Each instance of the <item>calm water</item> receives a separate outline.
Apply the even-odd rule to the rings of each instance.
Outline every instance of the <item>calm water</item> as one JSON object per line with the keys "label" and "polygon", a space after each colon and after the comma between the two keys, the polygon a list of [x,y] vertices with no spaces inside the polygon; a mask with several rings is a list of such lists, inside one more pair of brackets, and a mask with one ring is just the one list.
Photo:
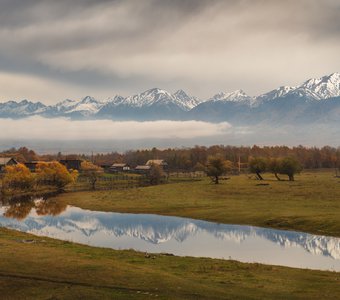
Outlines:
{"label": "calm water", "polygon": [[184,218],[142,214],[130,214],[110,213],[91,211],[47,201],[33,201],[25,203],[19,203],[0,208],[0,226],[38,235],[76,242],[93,246],[106,247],[116,249],[131,249],[156,253],[164,252],[182,256],[190,256],[232,259],[244,262],[254,262],[303,268],[340,271],[340,239],[331,237],[314,235],[298,232],[275,230],[250,226],[228,225]]}

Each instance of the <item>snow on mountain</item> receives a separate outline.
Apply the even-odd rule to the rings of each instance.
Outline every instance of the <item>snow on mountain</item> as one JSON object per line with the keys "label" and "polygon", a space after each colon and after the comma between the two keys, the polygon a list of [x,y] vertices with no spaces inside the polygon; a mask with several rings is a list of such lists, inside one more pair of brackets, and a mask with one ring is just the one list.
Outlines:
{"label": "snow on mountain", "polygon": [[113,104],[118,105],[122,103],[123,103],[125,98],[124,97],[120,95],[117,95],[113,97],[109,97],[105,102],[107,104]]}
{"label": "snow on mountain", "polygon": [[182,109],[187,111],[197,106],[200,102],[201,101],[197,98],[192,96],[190,96],[182,90],[178,90],[172,95],[174,96],[176,100],[176,104],[180,106]]}
{"label": "snow on mountain", "polygon": [[63,112],[69,110],[70,108],[75,106],[77,102],[76,100],[66,99],[66,100],[59,102],[54,106],[51,107],[53,107],[59,112]]}
{"label": "snow on mountain", "polygon": [[89,114],[93,114],[97,112],[104,104],[104,103],[98,101],[92,97],[88,96],[87,96],[81,100],[81,101],[77,103],[72,107],[70,109],[68,112],[88,112]]}
{"label": "snow on mountain", "polygon": [[124,98],[120,97],[115,97],[111,103],[118,106],[119,105],[124,105],[132,107],[145,107],[150,106],[157,103],[161,103],[165,104],[171,102],[175,101],[174,100],[173,96],[168,92],[164,90],[158,88],[155,88],[148,90],[139,94],[138,94]]}
{"label": "snow on mountain", "polygon": [[54,110],[58,113],[61,113],[65,115],[78,113],[77,114],[84,116],[89,116],[93,115],[98,112],[101,107],[106,103],[102,102],[101,102],[92,97],[88,96],[87,96],[81,100],[80,101],[67,99],[63,101],[58,103],[54,106],[50,107],[51,111]]}
{"label": "snow on mountain", "polygon": [[215,95],[207,101],[212,101],[216,102],[217,101],[230,102],[249,103],[249,104],[252,103],[253,99],[253,98],[248,95],[242,90],[238,90],[228,93],[222,92]]}
{"label": "snow on mountain", "polygon": [[275,89],[269,92],[256,97],[256,102],[259,104],[264,102],[273,100],[278,98],[283,97],[295,89],[294,87],[286,86],[282,86],[277,89]]}
{"label": "snow on mountain", "polygon": [[339,97],[340,95],[340,73],[333,73],[333,74],[321,77],[321,78],[314,79],[310,79],[303,83],[299,88],[300,89],[308,90],[309,91],[313,93],[318,99],[319,100],[326,99],[334,97]]}
{"label": "snow on mountain", "polygon": [[[182,111],[188,111],[194,107],[200,102],[197,98],[188,95],[182,90],[177,91],[176,93],[172,94],[162,89],[154,88],[135,95],[131,96],[125,98],[121,96],[116,96],[109,99],[107,103],[107,107],[111,109],[120,106],[134,108],[146,108],[154,106],[175,106],[179,107]],[[102,109],[105,110],[105,107]]]}
{"label": "snow on mountain", "polygon": [[[189,95],[182,90],[171,93],[159,88],[150,89],[141,93],[126,97],[118,95],[103,101],[87,96],[80,100],[73,100],[67,99],[54,105],[47,106],[39,102],[35,103],[27,100],[23,100],[19,102],[11,101],[0,103],[0,118],[20,118],[37,115],[41,115],[45,117],[67,117],[76,119],[93,118],[104,118],[120,120],[159,120],[163,119],[182,120],[190,118],[213,121],[252,120],[256,122],[273,115],[291,117],[294,113],[294,118],[298,120],[298,113],[304,119],[308,119],[308,111],[313,110],[314,120],[318,119],[322,120],[337,119],[336,113],[339,106],[337,100],[333,103],[327,103],[326,99],[340,97],[340,73],[335,73],[316,79],[309,79],[297,87],[283,86],[256,97],[251,97],[242,90],[238,90],[231,92],[223,92],[215,95],[206,101],[201,101],[197,98]],[[316,103],[323,104],[322,113]]]}
{"label": "snow on mountain", "polygon": [[46,106],[40,102],[35,103],[27,100],[23,100],[19,102],[13,101],[9,101],[4,103],[0,103],[0,116],[7,117],[12,117],[29,116],[39,114],[46,110]]}

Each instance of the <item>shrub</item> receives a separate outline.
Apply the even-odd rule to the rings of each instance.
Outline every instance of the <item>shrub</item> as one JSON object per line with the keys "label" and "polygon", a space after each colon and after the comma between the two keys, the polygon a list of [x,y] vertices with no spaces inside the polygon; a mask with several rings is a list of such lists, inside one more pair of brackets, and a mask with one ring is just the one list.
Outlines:
{"label": "shrub", "polygon": [[5,191],[10,189],[17,190],[23,190],[32,189],[34,184],[34,176],[26,166],[22,164],[16,164],[18,165],[6,166],[5,169],[5,173],[3,179],[3,190]]}
{"label": "shrub", "polygon": [[57,187],[58,189],[62,189],[68,184],[72,182],[76,179],[77,172],[73,172],[71,173],[67,170],[65,166],[56,161],[50,162],[44,162],[38,163],[36,169],[37,177],[37,181],[38,185],[48,185]]}

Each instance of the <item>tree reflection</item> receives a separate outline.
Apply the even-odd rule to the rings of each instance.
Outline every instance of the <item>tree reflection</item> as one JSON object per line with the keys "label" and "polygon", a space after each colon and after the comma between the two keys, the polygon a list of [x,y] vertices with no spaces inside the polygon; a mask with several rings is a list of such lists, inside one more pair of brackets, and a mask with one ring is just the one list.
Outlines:
{"label": "tree reflection", "polygon": [[5,217],[10,218],[14,218],[20,221],[21,220],[25,219],[28,215],[33,207],[35,206],[34,201],[25,201],[21,202],[17,202],[11,203],[9,207],[6,210],[4,214]]}
{"label": "tree reflection", "polygon": [[66,203],[62,201],[50,200],[43,200],[36,202],[35,206],[36,212],[39,215],[49,215],[56,216],[60,214],[66,210],[67,206],[67,204]]}
{"label": "tree reflection", "polygon": [[20,221],[25,219],[28,216],[32,209],[35,209],[35,212],[39,215],[49,215],[56,216],[60,214],[65,211],[67,207],[66,203],[62,201],[50,200],[26,200],[22,201],[8,201],[6,204],[6,208],[4,214],[4,216],[8,218],[12,218],[16,219]]}

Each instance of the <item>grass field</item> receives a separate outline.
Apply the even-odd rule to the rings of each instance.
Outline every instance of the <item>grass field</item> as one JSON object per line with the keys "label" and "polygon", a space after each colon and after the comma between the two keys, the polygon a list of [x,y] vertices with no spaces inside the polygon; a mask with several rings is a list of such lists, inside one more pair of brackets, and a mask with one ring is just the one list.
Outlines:
{"label": "grass field", "polygon": [[[224,260],[156,255],[152,258],[148,258],[142,253],[131,251],[120,251],[91,247],[45,238],[35,237],[22,233],[0,228],[0,299],[7,299],[340,299],[340,273],[306,270],[257,264],[250,264]],[[267,181],[261,182],[251,179],[244,175],[233,177],[219,185],[210,184],[208,179],[193,181],[186,179],[164,185],[133,189],[91,192],[67,193],[58,196],[54,200],[93,210],[142,213],[152,213],[190,217],[226,223],[245,224],[299,230],[328,235],[340,236],[340,180],[330,172],[306,172],[296,177],[296,182],[279,181],[266,174]],[[23,243],[28,239],[34,239],[34,243]]]}
{"label": "grass field", "polygon": [[105,211],[140,213],[150,213],[188,217],[224,223],[253,225],[283,229],[296,230],[325,235],[340,236],[340,178],[335,178],[333,171],[324,171],[322,172],[305,172],[297,176],[295,182],[283,181],[278,181],[268,173],[263,176],[268,180],[260,181],[249,179],[246,175],[234,176],[218,185],[211,184],[208,179],[197,181],[187,180],[169,184],[149,187],[129,189],[123,191],[119,190],[91,192],[67,193],[57,197],[58,201],[65,201],[69,204],[87,209]]}
{"label": "grass field", "polygon": [[[45,238],[34,237],[29,235],[0,228],[0,299],[7,299],[189,299],[340,299],[340,273],[304,270],[291,268],[240,263],[233,261],[159,255],[155,255],[154,258],[146,258],[144,254],[132,251],[117,251],[108,249],[96,248]],[[26,239],[34,239],[35,243],[22,243]]]}

